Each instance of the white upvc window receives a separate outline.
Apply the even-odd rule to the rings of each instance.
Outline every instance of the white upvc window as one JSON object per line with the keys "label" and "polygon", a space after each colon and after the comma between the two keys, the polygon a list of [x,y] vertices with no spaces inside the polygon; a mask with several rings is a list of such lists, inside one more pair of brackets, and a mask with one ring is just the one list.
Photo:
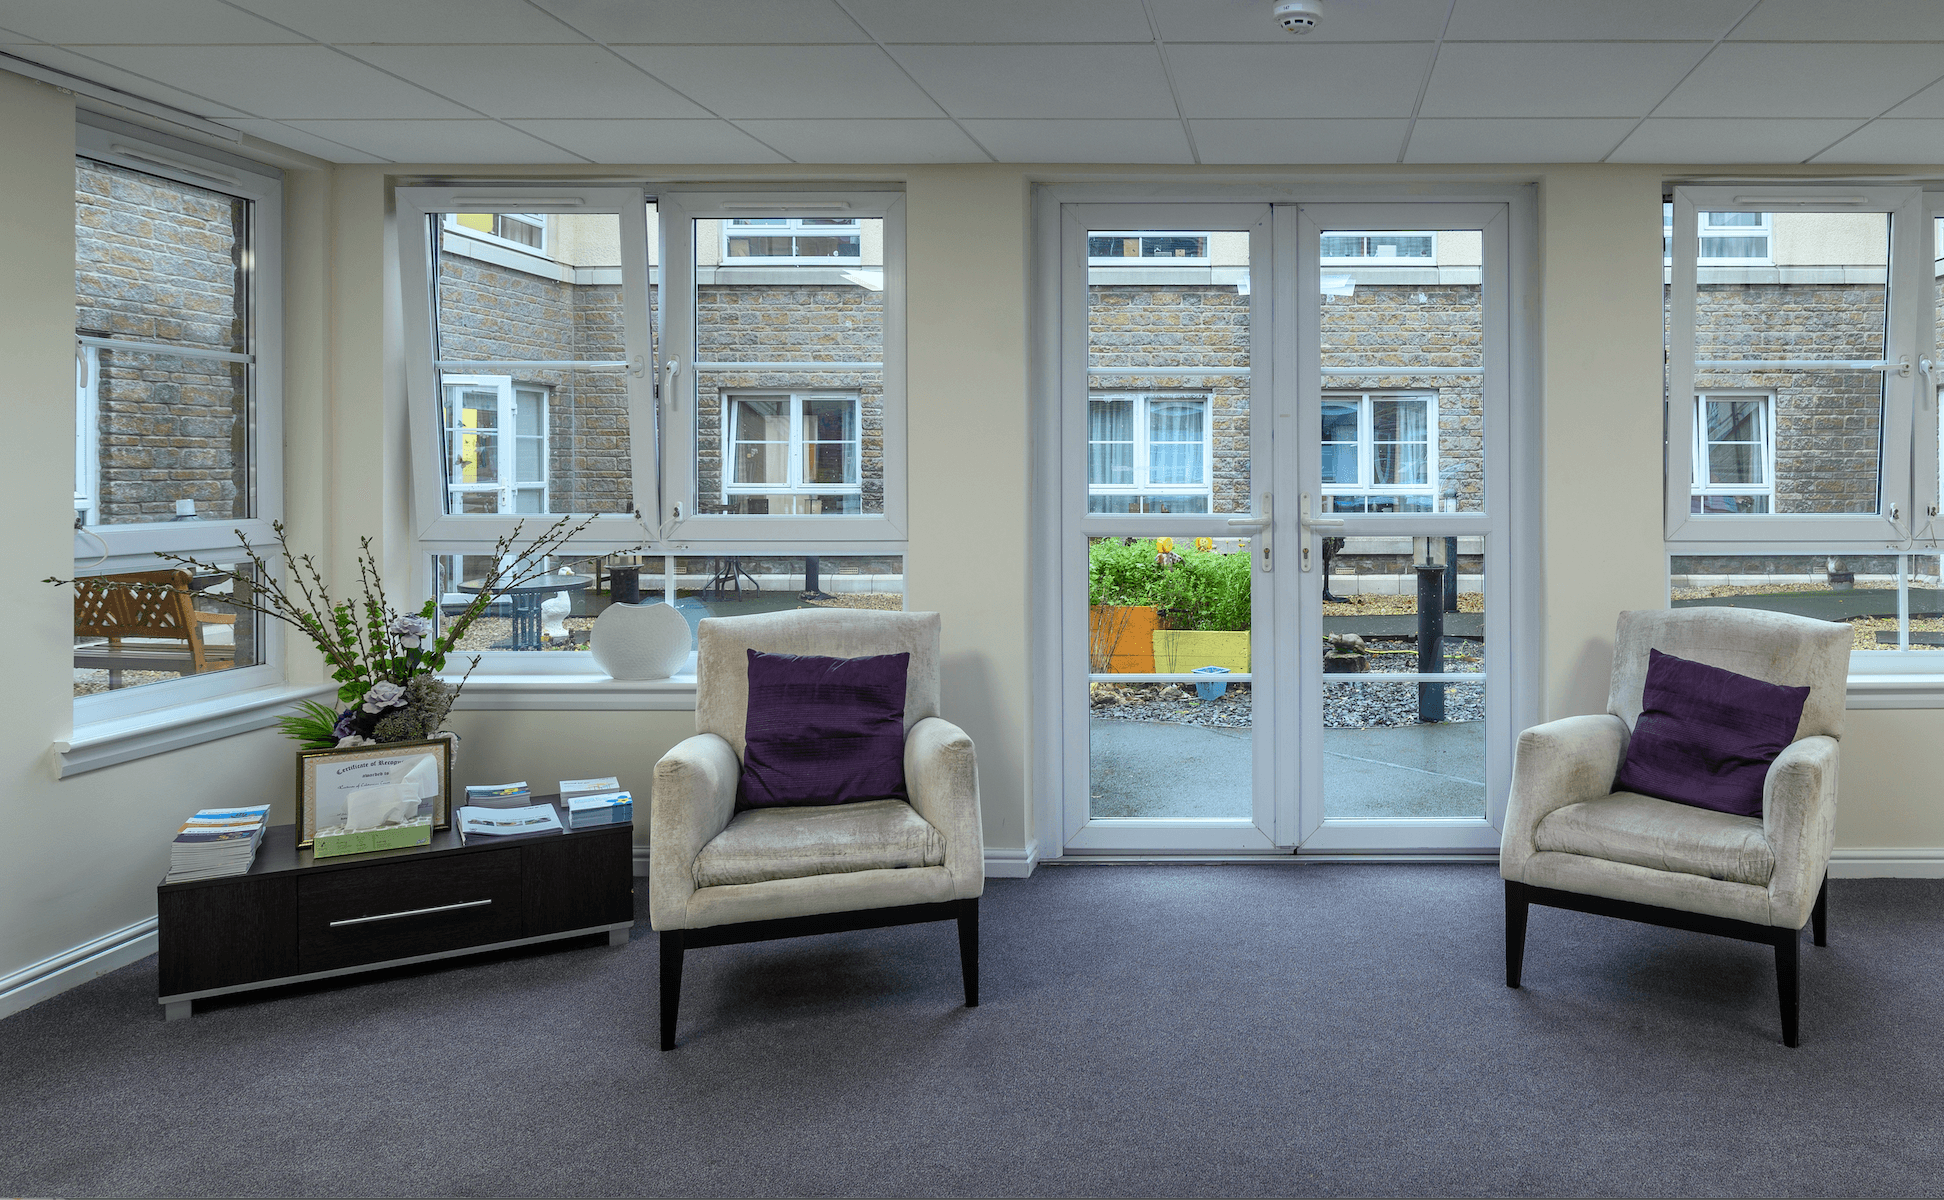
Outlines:
{"label": "white upvc window", "polygon": [[1365,513],[1430,512],[1435,510],[1435,488],[1438,477],[1438,416],[1436,395],[1429,393],[1325,393],[1322,402],[1320,489],[1329,500],[1333,511]]}
{"label": "white upvc window", "polygon": [[1131,231],[1092,231],[1087,238],[1089,264],[1101,266],[1149,266],[1153,265],[1206,266],[1210,263],[1210,236],[1207,232],[1135,230]]}
{"label": "white upvc window", "polygon": [[1711,393],[1695,397],[1694,478],[1691,513],[1772,513],[1775,495],[1774,397],[1764,393]]}
{"label": "white upvc window", "polygon": [[[93,118],[76,127],[76,342],[75,574],[101,577],[171,568],[155,552],[180,553],[224,566],[239,565],[238,536],[260,553],[274,546],[273,524],[283,516],[281,172],[272,167]],[[160,638],[129,648],[171,663],[151,671],[103,665],[116,647],[95,636],[76,634],[76,692],[96,686],[94,674],[106,675],[105,690],[73,698],[76,728],[282,683],[282,637],[274,621],[209,621],[202,642],[223,649],[179,671],[189,643]],[[224,582],[192,576],[192,608],[222,618]]]}
{"label": "white upvc window", "polygon": [[1088,431],[1088,479],[1089,511],[1097,513],[1205,513],[1211,511],[1212,443],[1208,395],[1097,393],[1089,398]]}
{"label": "white upvc window", "polygon": [[450,512],[543,514],[550,511],[548,491],[549,438],[547,389],[540,385],[516,383],[511,376],[447,375],[442,378],[445,395],[443,418]]}
{"label": "white upvc window", "polygon": [[1437,233],[1433,231],[1355,231],[1332,230],[1322,233],[1319,242],[1319,258],[1323,264],[1358,265],[1431,265],[1437,260]]}
{"label": "white upvc window", "polygon": [[[1697,259],[1700,266],[1757,266],[1772,264],[1772,214],[1765,212],[1733,211],[1701,211],[1696,213],[1698,234]],[[1673,233],[1673,204],[1669,201],[1663,205],[1663,262],[1670,262]]]}
{"label": "white upvc window", "polygon": [[721,259],[724,266],[804,264],[860,265],[863,261],[862,232],[858,217],[804,216],[731,216],[721,222]]}
{"label": "white upvc window", "polygon": [[834,393],[734,393],[726,396],[729,418],[726,434],[723,498],[735,511],[759,515],[856,514],[861,508],[862,433],[858,396]]}
{"label": "white upvc window", "polygon": [[447,230],[543,257],[550,255],[552,249],[547,234],[547,215],[542,213],[482,212],[480,213],[444,213],[443,226]]}

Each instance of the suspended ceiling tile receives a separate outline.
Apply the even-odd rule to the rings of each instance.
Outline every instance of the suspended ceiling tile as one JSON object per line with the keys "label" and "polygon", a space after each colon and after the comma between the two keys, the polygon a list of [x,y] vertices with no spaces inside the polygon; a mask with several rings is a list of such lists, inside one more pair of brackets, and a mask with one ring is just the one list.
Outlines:
{"label": "suspended ceiling tile", "polygon": [[883,50],[867,45],[766,46],[653,46],[615,45],[616,51],[724,118],[942,117],[941,112]]}
{"label": "suspended ceiling tile", "polygon": [[95,47],[88,52],[93,56],[184,89],[194,89],[253,115],[274,118],[354,119],[359,118],[460,118],[473,115],[459,106],[324,46],[258,46],[245,53],[221,47]]}
{"label": "suspended ceiling tile", "polygon": [[609,0],[535,0],[589,36],[608,43],[668,44],[695,43],[763,43],[784,44],[869,42],[868,38],[833,0],[708,0],[704,4],[675,0],[631,0],[625,4]]}
{"label": "suspended ceiling tile", "polygon": [[1944,117],[1944,79],[1916,93],[1884,115],[1894,118],[1927,118]]}
{"label": "suspended ceiling tile", "polygon": [[868,32],[887,43],[1147,42],[1153,38],[1140,0],[1059,0],[1058,4],[1037,0],[982,0],[975,4],[959,0],[848,0],[847,7]]}
{"label": "suspended ceiling tile", "polygon": [[65,48],[35,44],[0,43],[0,51],[147,99],[171,106],[199,116],[216,119],[249,115],[246,110],[219,102],[209,97],[162,84]]}
{"label": "suspended ceiling tile", "polygon": [[1451,41],[1617,40],[1628,41],[1675,40],[1713,40],[1723,35],[1748,8],[1748,0],[1637,0],[1567,3],[1549,0],[1456,0],[1447,37]]}
{"label": "suspended ceiling tile", "polygon": [[1293,39],[1287,44],[1253,45],[1188,44],[1169,47],[1169,60],[1184,113],[1194,119],[1225,118],[1410,117],[1430,54],[1429,44],[1297,44]]}
{"label": "suspended ceiling tile", "polygon": [[1191,163],[1193,159],[1179,120],[1033,120],[971,119],[963,122],[969,132],[991,151],[998,161],[1016,163]]}
{"label": "suspended ceiling tile", "polygon": [[38,41],[68,44],[243,44],[301,42],[303,38],[216,0],[0,0],[0,26]]}
{"label": "suspended ceiling tile", "polygon": [[1944,62],[1937,45],[1728,43],[1717,47],[1653,114],[1657,117],[1875,117],[1937,78]]}
{"label": "suspended ceiling tile", "polygon": [[1195,120],[1190,123],[1201,162],[1213,164],[1280,164],[1395,163],[1409,122],[1405,119],[1292,119]]}
{"label": "suspended ceiling tile", "polygon": [[400,163],[453,164],[532,163],[576,163],[582,159],[496,121],[474,120],[293,120],[289,125]]}
{"label": "suspended ceiling tile", "polygon": [[255,118],[232,118],[220,122],[253,137],[334,163],[382,163],[390,160],[328,140],[314,133],[275,121]]}
{"label": "suspended ceiling tile", "polygon": [[1823,42],[1832,40],[1906,42],[1922,37],[1937,39],[1944,16],[1936,0],[1842,0],[1834,5],[1827,0],[1765,0],[1730,34],[1730,40],[1757,40]]}
{"label": "suspended ceiling tile", "polygon": [[1699,164],[1728,163],[1798,163],[1858,127],[1856,119],[1649,118],[1614,151],[1607,161]]}
{"label": "suspended ceiling tile", "polygon": [[1471,119],[1420,119],[1414,125],[1404,161],[1410,163],[1598,162],[1615,146],[1635,123],[1631,118],[1477,118]]}
{"label": "suspended ceiling tile", "polygon": [[1387,0],[1383,3],[1329,3],[1318,26],[1308,34],[1291,35],[1273,19],[1272,5],[1266,0],[1150,0],[1162,38],[1173,42],[1265,42],[1278,44],[1359,41],[1435,41],[1444,27],[1449,0]]}
{"label": "suspended ceiling tile", "polygon": [[582,117],[707,118],[710,114],[606,49],[585,43],[580,45],[472,46],[356,46],[348,51],[378,67],[493,117]]}
{"label": "suspended ceiling tile", "polygon": [[712,119],[692,120],[615,119],[583,120],[540,120],[517,120],[509,123],[595,162],[618,164],[758,164],[786,162],[785,157],[725,121]]}
{"label": "suspended ceiling tile", "polygon": [[1709,44],[1691,42],[1645,43],[1548,42],[1544,43],[1446,43],[1441,49],[1419,115],[1430,117],[1638,117],[1646,115],[1705,54]]}
{"label": "suspended ceiling tile", "polygon": [[976,46],[898,46],[897,57],[917,81],[949,114],[962,118],[1173,118],[1177,116],[1156,49],[1151,45]]}
{"label": "suspended ceiling tile", "polygon": [[823,163],[901,163],[988,162],[993,160],[951,121],[942,119],[910,119],[900,120],[848,119],[844,120],[746,120],[738,123],[744,130],[798,162]]}
{"label": "suspended ceiling tile", "polygon": [[271,0],[236,0],[242,7],[320,41],[336,43],[584,43],[584,37],[522,0]]}
{"label": "suspended ceiling tile", "polygon": [[1817,163],[1885,163],[1932,164],[1944,163],[1944,119],[1880,119],[1864,126],[1811,160]]}

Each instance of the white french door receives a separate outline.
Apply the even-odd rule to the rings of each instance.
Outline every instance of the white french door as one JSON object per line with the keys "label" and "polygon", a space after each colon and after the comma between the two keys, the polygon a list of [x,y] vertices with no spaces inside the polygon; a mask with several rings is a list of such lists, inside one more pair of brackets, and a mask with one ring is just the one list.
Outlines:
{"label": "white french door", "polygon": [[442,381],[445,392],[445,446],[450,460],[447,473],[452,513],[548,513],[548,431],[546,390],[536,385],[516,385],[510,376],[472,375],[445,375]]}
{"label": "white french door", "polygon": [[1509,203],[1445,202],[1398,204],[1065,204],[1060,207],[1062,850],[1074,854],[1410,853],[1496,850],[1514,727],[1510,619],[1514,606]]}

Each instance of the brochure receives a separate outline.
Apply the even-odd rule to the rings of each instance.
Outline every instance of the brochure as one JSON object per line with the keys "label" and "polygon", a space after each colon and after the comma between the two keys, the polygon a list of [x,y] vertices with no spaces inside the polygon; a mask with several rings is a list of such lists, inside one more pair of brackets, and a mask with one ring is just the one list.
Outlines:
{"label": "brochure", "polygon": [[462,836],[482,835],[497,836],[564,831],[554,806],[547,804],[513,808],[488,808],[464,805],[459,811],[458,822]]}

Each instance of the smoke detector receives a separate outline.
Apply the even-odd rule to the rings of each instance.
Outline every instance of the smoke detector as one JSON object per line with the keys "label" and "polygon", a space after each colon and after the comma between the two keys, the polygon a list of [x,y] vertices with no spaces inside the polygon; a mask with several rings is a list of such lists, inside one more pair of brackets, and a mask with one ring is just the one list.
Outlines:
{"label": "smoke detector", "polygon": [[1277,0],[1274,6],[1274,15],[1280,27],[1291,34],[1307,34],[1315,28],[1321,17],[1321,6],[1318,0]]}

